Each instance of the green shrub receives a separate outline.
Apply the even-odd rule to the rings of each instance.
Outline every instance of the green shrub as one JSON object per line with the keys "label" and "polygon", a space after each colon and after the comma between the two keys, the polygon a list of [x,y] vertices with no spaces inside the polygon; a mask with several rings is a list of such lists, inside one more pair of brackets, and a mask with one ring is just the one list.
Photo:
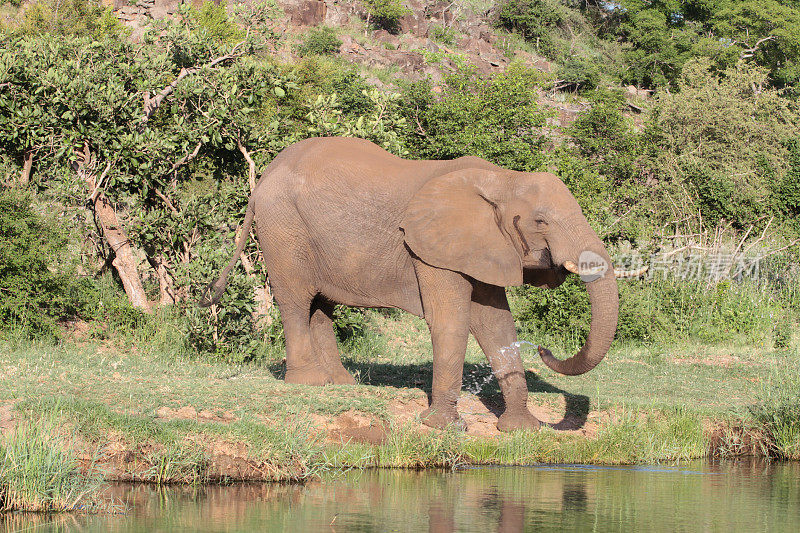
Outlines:
{"label": "green shrub", "polygon": [[798,218],[800,218],[800,140],[796,139],[791,139],[786,144],[788,151],[788,169],[780,181],[776,180],[774,195],[777,205],[787,217],[789,222],[798,225]]}
{"label": "green shrub", "polygon": [[580,154],[596,165],[600,173],[606,176],[617,185],[637,177],[637,160],[641,155],[641,136],[634,131],[632,121],[623,116],[622,109],[625,103],[624,95],[618,91],[598,91],[591,95],[592,106],[590,110],[581,114],[568,130]]}
{"label": "green shrub", "polygon": [[[30,196],[10,190],[0,190],[0,329],[18,328],[28,337],[57,337],[56,323],[60,319],[76,316],[87,310],[91,284],[86,280],[79,280],[69,275],[67,271],[54,271],[50,268],[62,260],[67,241],[64,231],[53,221],[39,215],[32,208]],[[62,263],[61,268],[69,266]]]}
{"label": "green shrub", "polygon": [[99,0],[36,0],[25,9],[16,31],[28,35],[52,34],[66,36],[89,36],[99,39],[111,37],[118,38],[126,32],[125,28],[113,14],[112,10],[103,6]]}
{"label": "green shrub", "polygon": [[204,1],[199,8],[192,6],[186,12],[186,18],[193,27],[194,31],[203,33],[205,37],[218,44],[233,43],[244,39],[245,33],[228,15],[226,1],[218,2]]}
{"label": "green shrub", "polygon": [[320,28],[311,30],[305,37],[303,42],[299,48],[300,55],[331,55],[338,52],[342,42],[336,35],[335,31],[329,27],[322,27]]}
{"label": "green shrub", "polygon": [[570,58],[559,67],[557,77],[565,83],[569,84],[576,90],[590,90],[595,88],[600,84],[601,76],[601,66],[595,62],[585,58],[578,57],[576,58]]}
{"label": "green shrub", "polygon": [[416,157],[431,159],[450,159],[468,155],[481,157],[501,166],[520,171],[531,171],[541,169],[545,159],[543,151],[545,140],[542,130],[548,114],[537,105],[536,89],[541,80],[541,73],[514,63],[506,72],[487,79],[481,77],[466,67],[447,77],[441,95],[435,98],[430,81],[422,81],[405,86],[402,103],[407,122],[414,127],[407,132],[406,144]]}
{"label": "green shrub", "polygon": [[544,54],[552,56],[555,51],[555,30],[567,22],[569,15],[568,9],[556,0],[504,0],[496,6],[497,24],[511,31],[519,32],[526,39],[536,43],[537,48]]}
{"label": "green shrub", "polygon": [[743,63],[728,69],[722,78],[714,73],[709,59],[687,61],[678,83],[679,91],[658,93],[642,139],[646,142],[648,172],[658,177],[659,191],[668,196],[667,205],[656,208],[658,212],[667,212],[675,205],[678,209],[669,217],[696,216],[699,210],[707,227],[712,227],[723,219],[739,229],[745,229],[751,224],[759,224],[774,213],[773,198],[790,212],[795,198],[796,177],[793,170],[792,142],[800,125],[800,116],[796,107],[768,85],[768,72],[764,69]]}
{"label": "green shrub", "polygon": [[390,32],[395,33],[399,31],[400,19],[411,12],[407,7],[403,6],[401,0],[362,0],[367,12],[369,21]]}
{"label": "green shrub", "polygon": [[429,34],[432,39],[441,43],[450,45],[454,44],[456,35],[453,29],[443,25],[438,24],[430,25]]}

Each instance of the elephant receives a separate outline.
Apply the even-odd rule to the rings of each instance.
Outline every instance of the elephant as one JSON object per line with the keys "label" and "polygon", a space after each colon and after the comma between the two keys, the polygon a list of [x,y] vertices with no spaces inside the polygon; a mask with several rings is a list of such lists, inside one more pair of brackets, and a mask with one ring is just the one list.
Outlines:
{"label": "elephant", "polygon": [[355,138],[330,137],[305,139],[284,149],[265,169],[251,195],[236,250],[216,281],[207,287],[200,305],[208,306],[219,301],[246,242],[253,221],[275,300],[282,316],[286,345],[286,383],[315,385],[356,383],[342,364],[331,320],[335,303],[359,307],[398,308],[425,319],[430,332],[433,352],[433,374],[430,407],[420,414],[423,424],[436,428],[464,424],[457,411],[468,337],[471,332],[489,361],[506,404],[496,426],[502,431],[539,428],[540,423],[527,408],[528,392],[515,324],[504,287],[528,284],[539,287],[557,288],[571,272],[580,275],[587,289],[591,307],[590,331],[582,348],[570,358],[561,361],[543,346],[537,349],[546,366],[564,375],[582,375],[604,359],[616,332],[618,317],[618,289],[612,262],[602,242],[587,222],[579,204],[556,174],[509,171],[472,155],[450,160],[407,160],[392,154],[369,141]]}

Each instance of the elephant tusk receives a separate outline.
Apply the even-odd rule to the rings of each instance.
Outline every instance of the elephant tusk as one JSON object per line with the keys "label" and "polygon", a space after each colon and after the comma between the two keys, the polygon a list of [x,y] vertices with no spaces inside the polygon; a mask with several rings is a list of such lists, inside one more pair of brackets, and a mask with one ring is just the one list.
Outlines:
{"label": "elephant tusk", "polygon": [[605,268],[603,266],[599,266],[585,270],[581,270],[574,262],[570,261],[566,261],[563,265],[565,269],[574,274],[582,276],[588,276],[601,275],[605,272]]}
{"label": "elephant tusk", "polygon": [[563,265],[565,269],[574,274],[579,274],[579,270],[577,265],[574,262],[570,261],[566,261]]}
{"label": "elephant tusk", "polygon": [[649,269],[649,264],[639,269],[631,270],[615,270],[614,273],[616,278],[636,278],[640,277],[646,273]]}

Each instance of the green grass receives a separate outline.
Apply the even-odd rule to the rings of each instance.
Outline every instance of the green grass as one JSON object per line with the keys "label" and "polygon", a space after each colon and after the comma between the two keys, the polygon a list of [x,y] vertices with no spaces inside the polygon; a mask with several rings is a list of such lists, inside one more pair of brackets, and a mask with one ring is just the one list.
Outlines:
{"label": "green grass", "polygon": [[[215,453],[229,448],[278,481],[303,481],[327,471],[373,467],[425,468],[477,464],[579,463],[610,464],[676,461],[709,455],[713,430],[723,429],[717,452],[732,455],[741,451],[742,428],[765,437],[764,454],[800,459],[799,390],[797,379],[800,363],[796,348],[779,350],[742,341],[711,345],[690,341],[651,345],[618,344],[595,370],[577,378],[558,375],[545,368],[531,349],[523,354],[531,400],[553,412],[580,419],[596,428],[590,437],[547,428],[490,438],[427,430],[415,419],[401,423],[388,412],[390,402],[420,398],[431,385],[431,346],[423,320],[400,313],[368,312],[366,334],[354,338],[343,347],[345,365],[356,375],[360,385],[317,388],[283,383],[280,353],[259,362],[233,364],[203,358],[188,359],[181,350],[170,350],[170,335],[133,336],[59,345],[14,341],[0,345],[0,408],[12,401],[18,428],[5,439],[3,449],[41,464],[59,465],[51,487],[34,478],[16,475],[8,458],[1,465],[6,486],[23,487],[4,499],[6,507],[66,509],[77,504],[92,486],[74,460],[75,449],[102,462],[112,451],[128,453],[135,458],[129,465],[116,465],[112,477],[156,483],[194,484],[227,479],[215,465]],[[379,446],[353,442],[332,445],[314,424],[350,410],[381,420],[390,427],[385,443]],[[484,399],[497,401],[498,387],[475,340],[469,340],[464,386]],[[165,407],[173,411],[189,407],[197,412],[228,413],[225,420],[183,419],[158,415]],[[521,337],[537,344],[550,344],[562,357],[569,354],[555,339],[528,332]],[[23,452],[24,446],[38,446],[36,453]],[[48,470],[31,466],[28,471]]]}
{"label": "green grass", "polygon": [[63,511],[96,510],[99,504],[96,496],[101,483],[97,474],[81,469],[70,442],[61,432],[61,428],[50,417],[41,417],[17,426],[0,439],[0,511]]}

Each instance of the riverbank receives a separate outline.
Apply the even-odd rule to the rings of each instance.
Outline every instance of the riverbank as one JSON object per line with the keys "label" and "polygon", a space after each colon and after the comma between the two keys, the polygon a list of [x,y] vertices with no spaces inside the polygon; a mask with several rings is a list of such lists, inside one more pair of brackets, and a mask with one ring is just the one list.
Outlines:
{"label": "riverbank", "polygon": [[[579,378],[556,375],[544,367],[533,352],[525,354],[531,409],[547,426],[535,433],[500,434],[494,426],[501,407],[498,388],[476,343],[470,341],[459,408],[467,424],[467,432],[438,432],[422,426],[416,416],[426,406],[431,377],[430,345],[423,321],[411,317],[391,318],[376,314],[372,319],[381,335],[369,335],[351,347],[344,364],[358,377],[359,385],[318,388],[283,383],[280,353],[270,362],[236,365],[204,359],[192,360],[164,349],[165,345],[138,339],[95,341],[74,339],[59,346],[23,344],[4,346],[0,353],[0,428],[4,441],[59,436],[50,443],[75,461],[80,474],[94,479],[156,483],[188,483],[252,481],[303,481],[331,469],[379,467],[450,467],[462,464],[580,463],[615,464],[685,460],[707,456],[764,455],[800,457],[800,430],[794,420],[779,427],[774,424],[798,392],[781,386],[786,376],[797,375],[800,365],[796,352],[732,344],[708,346],[683,343],[668,347],[616,346],[597,369]],[[20,434],[20,428],[45,426],[53,430]]]}

